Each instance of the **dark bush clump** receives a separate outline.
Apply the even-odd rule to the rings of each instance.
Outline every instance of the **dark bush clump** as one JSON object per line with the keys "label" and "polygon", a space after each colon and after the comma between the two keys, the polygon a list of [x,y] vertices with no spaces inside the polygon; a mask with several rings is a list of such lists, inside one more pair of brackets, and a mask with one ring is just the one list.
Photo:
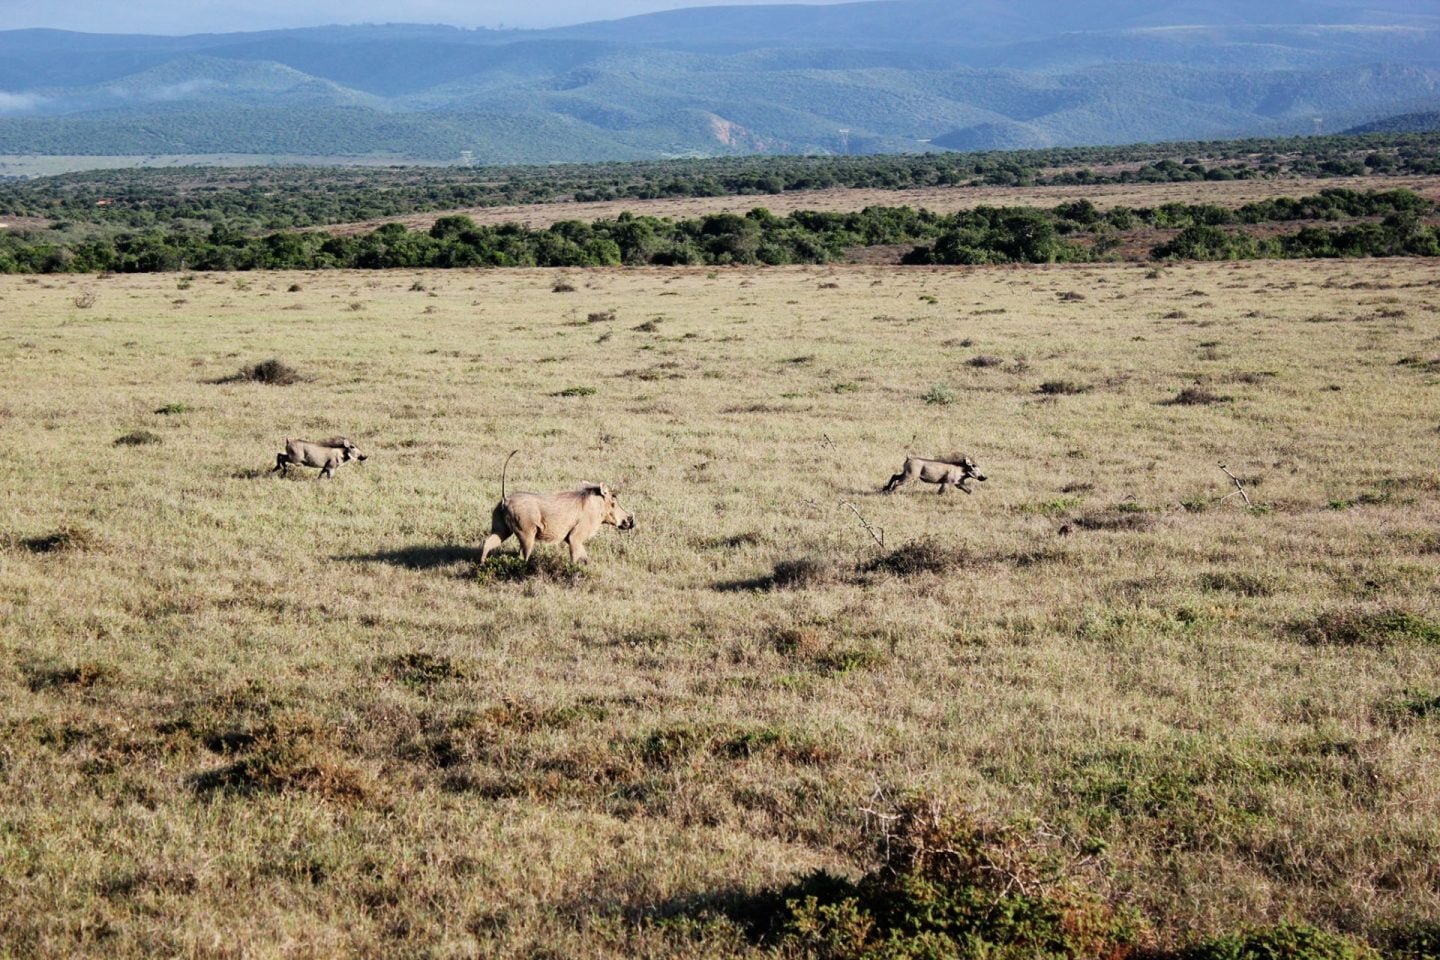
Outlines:
{"label": "dark bush clump", "polygon": [[532,581],[538,582],[577,583],[586,577],[586,567],[573,563],[561,553],[536,551],[527,564],[518,553],[500,553],[489,558],[486,563],[477,569],[477,579],[480,583],[495,582],[507,582],[514,583]]}
{"label": "dark bush clump", "polygon": [[160,444],[164,441],[160,435],[148,430],[138,430],[121,436],[114,441],[115,446],[136,446]]}
{"label": "dark bush clump", "polygon": [[1090,389],[1088,386],[1065,380],[1044,381],[1038,388],[1038,392],[1045,395],[1074,395],[1084,393]]}
{"label": "dark bush clump", "polygon": [[425,690],[445,681],[463,679],[468,676],[468,672],[449,657],[422,652],[413,652],[380,659],[379,664],[386,677],[409,687]]}
{"label": "dark bush clump", "polygon": [[32,692],[70,688],[87,689],[109,681],[114,677],[115,671],[107,665],[92,661],[86,661],[74,665],[38,664],[24,667],[23,671],[27,676],[27,685]]}
{"label": "dark bush clump", "polygon": [[219,382],[243,382],[248,381],[281,386],[304,382],[310,379],[285,363],[277,359],[272,359],[242,369],[235,375]]}
{"label": "dark bush clump", "polygon": [[33,553],[53,553],[82,552],[100,547],[100,539],[89,530],[81,527],[67,526],[45,536],[24,539],[19,542],[23,548]]}
{"label": "dark bush clump", "polygon": [[988,368],[1001,366],[1004,362],[1003,358],[990,355],[978,355],[967,361],[968,366],[979,368]]}
{"label": "dark bush clump", "polygon": [[1440,624],[1406,610],[1369,611],[1357,609],[1343,609],[1325,612],[1310,620],[1295,624],[1294,630],[1304,642],[1316,645],[1363,646],[1379,647],[1404,642],[1418,642],[1428,644],[1440,644]]}
{"label": "dark bush clump", "polygon": [[1173,398],[1165,403],[1169,405],[1210,405],[1230,402],[1234,398],[1224,395],[1220,395],[1206,389],[1198,387],[1190,387],[1182,390]]}
{"label": "dark bush clump", "polygon": [[887,572],[901,577],[952,572],[957,572],[973,560],[965,548],[943,543],[932,536],[909,543],[873,560],[864,567],[865,572]]}
{"label": "dark bush clump", "polygon": [[827,559],[803,558],[778,562],[769,580],[772,587],[780,589],[802,589],[833,584],[845,579],[843,572],[835,562]]}
{"label": "dark bush clump", "polygon": [[240,794],[304,792],[326,799],[344,802],[357,802],[365,799],[373,790],[369,779],[360,771],[337,757],[339,752],[332,736],[314,719],[302,714],[293,714],[260,724],[241,742],[246,751],[237,761],[217,770],[210,771],[195,778],[194,785],[202,793],[231,792]]}

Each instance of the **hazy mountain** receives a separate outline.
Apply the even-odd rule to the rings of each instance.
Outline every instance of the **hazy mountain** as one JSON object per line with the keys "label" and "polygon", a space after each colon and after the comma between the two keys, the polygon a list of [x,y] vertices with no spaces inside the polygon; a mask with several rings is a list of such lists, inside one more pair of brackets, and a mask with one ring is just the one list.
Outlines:
{"label": "hazy mountain", "polygon": [[694,8],[546,31],[490,31],[419,25],[345,27],[177,37],[89,35],[46,30],[0,32],[0,153],[381,153],[420,159],[452,159],[469,149],[478,161],[617,159],[689,154],[972,149],[1309,132],[1318,117],[1329,131],[1440,107],[1440,16],[1431,0],[1174,0],[872,0],[862,3]]}

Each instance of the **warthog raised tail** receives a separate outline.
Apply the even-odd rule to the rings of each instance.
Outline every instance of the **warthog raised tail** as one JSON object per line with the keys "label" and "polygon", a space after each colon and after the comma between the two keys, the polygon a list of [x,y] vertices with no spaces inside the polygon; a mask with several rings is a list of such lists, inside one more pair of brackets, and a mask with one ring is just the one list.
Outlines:
{"label": "warthog raised tail", "polygon": [[315,442],[298,439],[285,438],[285,451],[277,454],[275,466],[271,472],[278,470],[285,477],[291,465],[321,468],[318,478],[333,478],[335,469],[341,464],[352,460],[365,461],[368,457],[360,452],[353,442],[342,436],[323,441]]}
{"label": "warthog raised tail", "polygon": [[944,494],[948,487],[954,487],[968,494],[973,492],[966,484],[967,479],[974,479],[984,482],[988,478],[979,473],[973,460],[966,456],[951,460],[943,460],[907,457],[900,472],[892,476],[882,492],[890,493],[907,483],[918,479],[923,482],[939,484],[939,494]]}

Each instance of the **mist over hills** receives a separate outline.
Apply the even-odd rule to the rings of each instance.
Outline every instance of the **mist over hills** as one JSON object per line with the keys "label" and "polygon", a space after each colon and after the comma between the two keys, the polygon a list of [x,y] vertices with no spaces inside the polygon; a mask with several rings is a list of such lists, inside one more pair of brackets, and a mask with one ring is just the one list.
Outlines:
{"label": "mist over hills", "polygon": [[1440,109],[1440,12],[1419,0],[1294,0],[1142,2],[1138,0],[871,0],[841,5],[702,7],[543,31],[497,31],[403,24],[167,37],[92,35],[48,30],[0,31],[0,154],[286,153],[335,156],[378,154],[445,162],[468,150],[476,163],[634,159],[758,152],[805,153],[988,149],[1301,133],[1339,130]]}

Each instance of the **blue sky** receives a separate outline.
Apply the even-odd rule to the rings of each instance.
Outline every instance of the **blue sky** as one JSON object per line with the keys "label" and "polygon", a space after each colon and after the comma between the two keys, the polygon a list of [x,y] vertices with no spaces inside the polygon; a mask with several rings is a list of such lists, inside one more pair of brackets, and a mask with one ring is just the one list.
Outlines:
{"label": "blue sky", "polygon": [[[513,0],[267,0],[60,0],[0,0],[0,30],[39,27],[106,33],[146,33],[177,34],[253,30],[332,24],[401,22],[442,23],[466,27],[544,27],[625,16],[680,7],[707,5],[701,0],[532,0],[518,3]],[[771,2],[775,0],[711,0],[729,5]],[[799,0],[808,3],[834,3],[840,0]]]}

